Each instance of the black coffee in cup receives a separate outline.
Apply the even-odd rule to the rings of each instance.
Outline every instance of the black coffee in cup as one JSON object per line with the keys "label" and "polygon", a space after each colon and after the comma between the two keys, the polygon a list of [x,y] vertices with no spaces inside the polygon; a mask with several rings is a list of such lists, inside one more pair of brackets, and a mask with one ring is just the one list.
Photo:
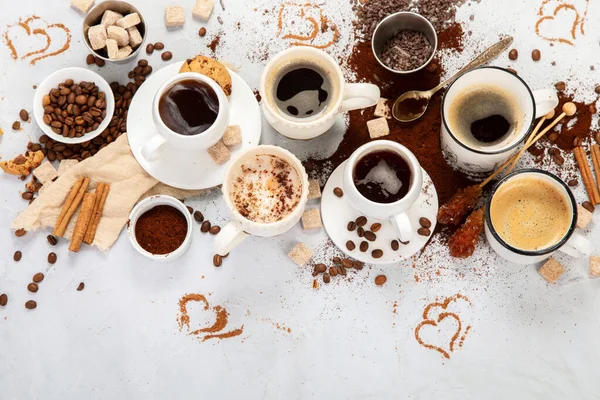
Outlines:
{"label": "black coffee in cup", "polygon": [[353,181],[358,191],[366,198],[377,203],[393,203],[405,197],[410,189],[412,174],[408,163],[398,153],[391,151],[384,150],[369,153],[360,158],[354,167],[353,176]]}
{"label": "black coffee in cup", "polygon": [[219,103],[217,95],[213,89],[206,83],[190,79],[177,82],[163,93],[159,101],[159,115],[163,122],[168,128],[177,133],[183,135],[196,135],[206,131],[212,126],[216,119],[219,111]]}

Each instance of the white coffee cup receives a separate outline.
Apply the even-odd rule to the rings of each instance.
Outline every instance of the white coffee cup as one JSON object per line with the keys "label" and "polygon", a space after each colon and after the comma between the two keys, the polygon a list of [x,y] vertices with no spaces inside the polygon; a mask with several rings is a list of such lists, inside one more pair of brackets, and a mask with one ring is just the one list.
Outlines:
{"label": "white coffee cup", "polygon": [[[553,255],[556,251],[559,251],[576,258],[591,254],[591,243],[579,233],[575,232],[578,215],[577,208],[577,204],[568,186],[558,177],[548,172],[536,169],[524,169],[512,173],[506,176],[496,184],[491,193],[486,204],[485,213],[485,232],[486,238],[491,247],[503,258],[514,263],[526,265],[546,260]],[[569,229],[565,235],[555,244],[547,248],[534,251],[530,251],[517,248],[511,245],[501,238],[494,227],[491,218],[490,210],[493,197],[497,191],[501,186],[514,179],[523,177],[524,175],[528,175],[552,184],[564,197],[567,202],[570,206],[571,222]]]}
{"label": "white coffee cup", "polygon": [[[160,157],[160,148],[167,143],[171,146],[175,148],[187,150],[205,150],[217,143],[222,137],[228,125],[229,117],[229,105],[227,97],[221,88],[215,81],[204,75],[192,72],[187,72],[178,74],[166,81],[158,90],[154,98],[152,108],[152,113],[157,132],[143,147],[141,153],[142,157],[148,161],[154,161]],[[159,102],[164,93],[177,83],[187,80],[192,80],[206,84],[212,88],[216,95],[219,103],[219,109],[216,119],[210,128],[200,134],[192,135],[183,135],[175,132],[165,125],[160,116],[159,109]]]}
{"label": "white coffee cup", "polygon": [[[444,95],[442,105],[441,147],[447,162],[454,168],[465,174],[474,180],[482,180],[486,177],[518,150],[519,146],[531,131],[535,120],[555,109],[558,104],[558,100],[555,90],[549,89],[532,92],[528,86],[519,76],[499,67],[481,67],[469,71],[457,78],[450,86]],[[491,85],[501,87],[505,91],[517,102],[518,108],[522,113],[517,130],[500,142],[491,146],[475,146],[462,140],[451,130],[448,118],[450,108],[453,104],[455,99],[467,89],[481,85]]]}
{"label": "white coffee cup", "polygon": [[[217,235],[213,243],[214,254],[225,255],[250,235],[265,237],[270,237],[282,234],[292,228],[300,219],[304,211],[308,197],[308,176],[300,160],[290,152],[280,147],[268,145],[261,145],[248,150],[240,155],[229,167],[226,173],[222,190],[224,199],[232,215],[232,220]],[[232,200],[232,193],[233,177],[239,170],[244,162],[259,155],[271,155],[279,158],[290,164],[296,171],[301,180],[301,194],[299,202],[293,210],[283,218],[275,222],[267,223],[255,222],[243,216],[237,209]]]}
{"label": "white coffee cup", "polygon": [[[324,51],[309,47],[299,46],[293,47],[278,54],[269,61],[262,74],[260,90],[263,99],[262,104],[263,113],[271,126],[280,133],[292,139],[311,139],[324,133],[333,126],[339,113],[374,106],[380,98],[380,90],[376,85],[365,83],[346,83],[341,69],[336,61]],[[300,67],[313,63],[321,70],[327,73],[332,85],[331,98],[326,108],[320,113],[311,118],[294,118],[281,111],[275,102],[275,93],[278,81],[282,74],[280,71],[287,69],[293,70],[292,66],[296,64]]]}
{"label": "white coffee cup", "polygon": [[[415,156],[404,146],[392,141],[378,140],[366,144],[357,149],[349,158],[344,170],[343,181],[344,194],[355,208],[366,216],[381,219],[389,219],[398,231],[399,239],[405,243],[411,240],[415,232],[408,216],[407,212],[417,200],[420,195],[423,183],[423,175],[421,166]],[[355,167],[359,160],[368,154],[377,151],[389,151],[397,153],[406,161],[410,169],[411,175],[410,188],[404,198],[392,203],[379,203],[369,200],[360,193],[355,184],[353,176]]]}

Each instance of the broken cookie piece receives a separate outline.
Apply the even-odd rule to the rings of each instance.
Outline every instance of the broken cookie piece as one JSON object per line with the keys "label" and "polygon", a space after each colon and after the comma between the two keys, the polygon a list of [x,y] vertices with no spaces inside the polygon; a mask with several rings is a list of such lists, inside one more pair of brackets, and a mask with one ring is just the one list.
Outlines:
{"label": "broken cookie piece", "polygon": [[229,160],[231,156],[231,153],[225,144],[221,140],[211,147],[206,150],[215,163],[220,165],[223,164]]}
{"label": "broken cookie piece", "polygon": [[555,283],[565,271],[565,268],[558,261],[553,258],[549,258],[541,267],[538,271],[547,282],[551,283]]}
{"label": "broken cookie piece", "polygon": [[380,118],[374,119],[367,122],[367,126],[369,134],[371,139],[375,139],[389,135],[390,131],[387,120],[384,116]]}
{"label": "broken cookie piece", "polygon": [[311,250],[303,243],[298,243],[290,252],[288,255],[298,266],[304,266],[312,258],[313,254]]}
{"label": "broken cookie piece", "polygon": [[305,211],[302,216],[302,224],[304,230],[308,230],[320,228],[322,227],[322,222],[320,212],[318,208],[316,208]]}
{"label": "broken cookie piece", "polygon": [[14,175],[21,175],[25,176],[30,174],[32,170],[38,167],[41,163],[44,158],[44,154],[40,150],[35,152],[26,152],[25,155],[19,155],[12,160],[0,162],[0,168],[6,173]]}
{"label": "broken cookie piece", "polygon": [[52,181],[58,177],[58,172],[49,161],[46,161],[38,167],[33,171],[34,176],[44,185],[45,184]]}

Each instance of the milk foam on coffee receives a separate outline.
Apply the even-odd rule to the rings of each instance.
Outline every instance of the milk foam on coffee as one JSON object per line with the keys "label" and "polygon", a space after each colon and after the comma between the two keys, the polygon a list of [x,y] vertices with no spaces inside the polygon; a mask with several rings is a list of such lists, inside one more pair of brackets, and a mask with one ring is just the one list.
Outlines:
{"label": "milk foam on coffee", "polygon": [[233,203],[239,213],[249,220],[260,223],[272,223],[283,219],[293,211],[299,204],[302,192],[302,179],[298,172],[290,163],[279,157],[271,155],[256,155],[247,159],[232,176],[230,189],[230,196]]}
{"label": "milk foam on coffee", "polygon": [[494,194],[490,207],[490,216],[493,227],[503,240],[510,245],[521,250],[532,251],[546,249],[558,243],[568,232],[572,222],[573,214],[570,203],[562,192],[556,186],[543,179],[529,177],[525,175],[516,177],[501,185]]}

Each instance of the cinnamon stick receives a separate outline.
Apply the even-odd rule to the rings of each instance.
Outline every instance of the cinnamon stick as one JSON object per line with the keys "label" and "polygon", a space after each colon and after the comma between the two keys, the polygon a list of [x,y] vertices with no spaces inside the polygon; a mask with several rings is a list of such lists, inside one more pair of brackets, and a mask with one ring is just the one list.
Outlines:
{"label": "cinnamon stick", "polygon": [[86,193],[83,199],[81,210],[78,217],[73,233],[69,247],[69,251],[78,252],[80,248],[89,223],[90,223],[94,206],[96,195],[95,193]]}
{"label": "cinnamon stick", "polygon": [[74,200],[82,185],[84,181],[84,177],[80,177],[75,183],[71,189],[66,199],[60,214],[56,222],[55,227],[59,226],[67,211],[71,204]]}
{"label": "cinnamon stick", "polygon": [[[87,178],[79,178],[84,180],[78,186],[79,180],[77,181],[66,200],[58,220],[52,233],[54,236],[61,237],[64,235],[71,218],[79,206],[90,183],[90,179],[86,177]],[[75,187],[79,187],[75,193],[74,192]]]}
{"label": "cinnamon stick", "polygon": [[99,224],[100,219],[102,215],[104,206],[110,189],[110,184],[100,183],[96,191],[96,200],[92,217],[90,224],[89,224],[83,241],[87,244],[92,244]]}
{"label": "cinnamon stick", "polygon": [[591,151],[594,170],[594,171],[596,178],[596,186],[600,194],[600,146],[597,144],[593,144],[591,147]]}
{"label": "cinnamon stick", "polygon": [[587,159],[585,152],[582,147],[577,147],[573,150],[577,163],[578,167],[579,167],[590,202],[595,205],[600,203],[600,195],[597,187],[594,181]]}

